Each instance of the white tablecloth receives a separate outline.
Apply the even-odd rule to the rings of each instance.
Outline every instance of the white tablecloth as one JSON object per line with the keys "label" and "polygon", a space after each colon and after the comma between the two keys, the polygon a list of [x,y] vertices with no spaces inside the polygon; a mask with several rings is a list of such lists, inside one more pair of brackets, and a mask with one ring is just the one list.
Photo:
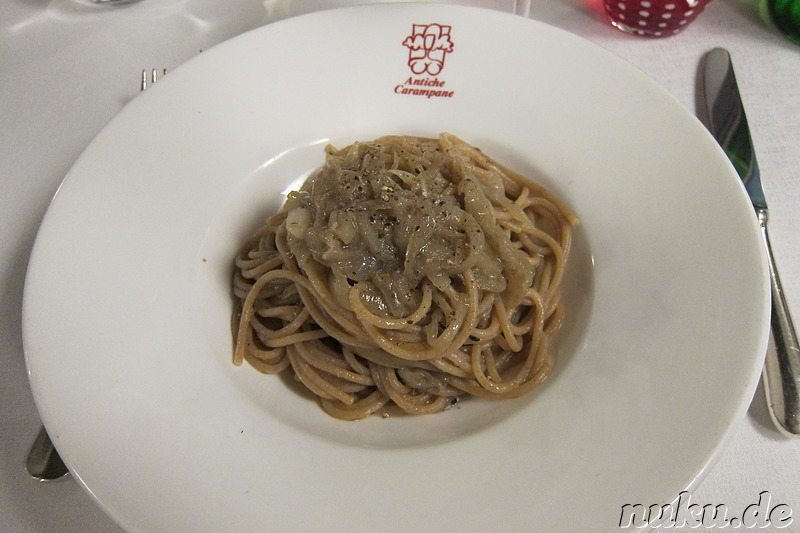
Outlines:
{"label": "white tablecloth", "polygon": [[[119,530],[72,478],[41,484],[29,478],[23,469],[24,457],[40,426],[26,376],[21,335],[21,309],[24,278],[28,257],[40,221],[62,177],[91,139],[139,90],[139,77],[143,68],[171,69],[217,43],[249,29],[299,13],[340,5],[362,3],[352,0],[144,0],[123,7],[95,7],[76,0],[4,0],[0,6],[0,230],[0,532],[113,532]],[[764,21],[755,5],[743,0],[715,0],[684,33],[666,39],[648,40],[627,36],[610,27],[598,13],[599,0],[531,0],[529,16],[579,35],[626,59],[661,84],[693,113],[695,109],[698,60],[711,48],[722,45],[731,51],[747,110],[771,212],[770,232],[789,304],[800,318],[800,182],[795,170],[800,157],[800,48],[780,35]],[[800,439],[786,438],[775,430],[768,415],[763,389],[759,387],[747,415],[737,423],[715,466],[692,496],[692,504],[724,504],[734,513],[758,501],[760,492],[769,491],[772,506],[783,502],[797,515],[786,531],[800,531]],[[528,3],[509,0],[459,2],[513,11]]]}

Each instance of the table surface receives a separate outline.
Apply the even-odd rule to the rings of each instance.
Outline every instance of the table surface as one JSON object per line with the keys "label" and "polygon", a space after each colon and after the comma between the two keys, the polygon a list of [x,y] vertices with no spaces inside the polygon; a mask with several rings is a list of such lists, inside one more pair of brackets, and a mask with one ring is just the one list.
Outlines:
{"label": "table surface", "polygon": [[[0,288],[0,532],[120,532],[71,477],[47,484],[34,481],[24,471],[24,457],[41,425],[27,380],[21,335],[21,310],[24,279],[28,258],[40,221],[61,180],[86,145],[121,108],[138,94],[142,68],[173,68],[219,42],[263,24],[313,10],[365,2],[350,0],[145,0],[125,6],[99,7],[73,0],[5,0],[0,6]],[[765,21],[758,4],[742,0],[715,0],[683,33],[664,39],[650,40],[628,36],[610,27],[599,13],[597,0],[541,0],[530,2],[529,17],[572,32],[624,58],[658,82],[692,113],[696,111],[698,64],[705,52],[718,45],[728,48],[732,55],[758,154],[765,191],[770,204],[770,236],[790,306],[800,317],[800,209],[800,180],[794,172],[800,158],[800,98],[796,95],[800,73],[800,47],[787,40]],[[760,492],[769,491],[772,506],[783,502],[800,515],[800,440],[781,435],[770,421],[763,389],[760,385],[745,416],[736,423],[718,460],[691,497],[692,504],[725,504],[733,514],[758,501]],[[526,13],[528,2],[507,0],[447,1]],[[800,516],[795,516],[786,531],[800,531]]]}

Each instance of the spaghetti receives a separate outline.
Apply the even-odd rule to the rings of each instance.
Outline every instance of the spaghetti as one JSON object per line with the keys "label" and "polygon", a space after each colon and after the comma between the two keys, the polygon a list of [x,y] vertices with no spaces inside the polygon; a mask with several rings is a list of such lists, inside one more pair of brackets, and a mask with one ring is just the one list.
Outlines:
{"label": "spaghetti", "polygon": [[448,133],[434,139],[391,135],[338,150],[328,146],[325,165],[288,197],[283,208],[260,228],[236,257],[233,288],[236,299],[234,365],[246,361],[262,373],[275,374],[290,369],[301,383],[320,399],[322,408],[331,416],[354,421],[385,410],[391,403],[410,414],[438,413],[465,395],[499,398],[517,397],[531,390],[548,376],[555,361],[549,344],[564,319],[559,292],[577,218],[556,196]]}

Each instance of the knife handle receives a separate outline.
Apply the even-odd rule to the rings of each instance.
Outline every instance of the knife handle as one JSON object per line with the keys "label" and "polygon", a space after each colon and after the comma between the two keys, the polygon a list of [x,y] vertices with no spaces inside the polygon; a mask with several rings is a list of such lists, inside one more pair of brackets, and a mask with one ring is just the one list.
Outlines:
{"label": "knife handle", "polygon": [[767,209],[756,208],[762,235],[768,254],[772,301],[771,326],[775,349],[767,352],[764,371],[764,382],[771,416],[778,426],[788,435],[800,436],[800,349],[797,336],[783,291],[773,255],[767,229]]}

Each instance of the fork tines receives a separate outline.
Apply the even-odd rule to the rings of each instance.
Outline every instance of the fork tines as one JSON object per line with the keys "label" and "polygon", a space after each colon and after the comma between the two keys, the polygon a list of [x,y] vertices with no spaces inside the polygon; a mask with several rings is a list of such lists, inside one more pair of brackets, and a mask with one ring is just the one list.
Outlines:
{"label": "fork tines", "polygon": [[[140,90],[143,91],[147,89],[148,85],[148,78],[151,85],[158,80],[159,73],[159,69],[151,69],[148,74],[148,69],[143,69],[141,75],[141,79]],[[167,68],[162,68],[159,75],[165,75],[167,72]]]}

